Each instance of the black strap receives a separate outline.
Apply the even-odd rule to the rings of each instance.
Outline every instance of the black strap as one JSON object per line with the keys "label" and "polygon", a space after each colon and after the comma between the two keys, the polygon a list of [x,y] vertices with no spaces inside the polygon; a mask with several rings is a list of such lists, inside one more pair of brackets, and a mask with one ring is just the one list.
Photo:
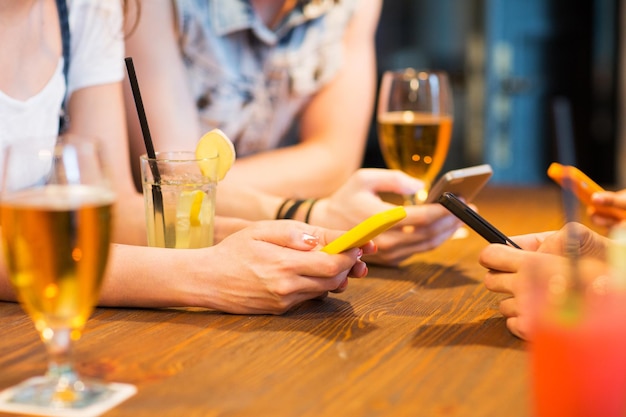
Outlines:
{"label": "black strap", "polygon": [[61,34],[63,59],[64,59],[63,73],[65,78],[66,92],[65,96],[63,100],[60,114],[59,127],[59,133],[67,129],[69,120],[68,119],[66,108],[66,104],[68,85],[68,78],[70,59],[70,39],[69,16],[66,0],[56,0],[56,2],[59,18]]}
{"label": "black strap", "polygon": [[285,219],[293,219],[298,209],[306,200],[298,199],[296,199],[292,206],[287,209],[283,217]]}

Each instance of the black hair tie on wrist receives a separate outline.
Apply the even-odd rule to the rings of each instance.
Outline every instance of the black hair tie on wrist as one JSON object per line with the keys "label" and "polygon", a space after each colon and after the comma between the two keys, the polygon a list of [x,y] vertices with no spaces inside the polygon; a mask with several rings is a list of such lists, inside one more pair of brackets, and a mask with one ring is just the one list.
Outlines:
{"label": "black hair tie on wrist", "polygon": [[309,222],[313,206],[315,205],[318,200],[319,199],[312,199],[308,201],[310,201],[310,204],[305,216],[304,222],[308,224]]}
{"label": "black hair tie on wrist", "polygon": [[293,218],[296,213],[298,209],[306,200],[298,199],[286,210],[286,211],[283,217],[283,219],[293,219]]}
{"label": "black hair tie on wrist", "polygon": [[290,198],[286,199],[285,199],[279,207],[277,211],[275,219],[277,219],[275,220],[283,219],[283,210],[292,199],[288,199]]}

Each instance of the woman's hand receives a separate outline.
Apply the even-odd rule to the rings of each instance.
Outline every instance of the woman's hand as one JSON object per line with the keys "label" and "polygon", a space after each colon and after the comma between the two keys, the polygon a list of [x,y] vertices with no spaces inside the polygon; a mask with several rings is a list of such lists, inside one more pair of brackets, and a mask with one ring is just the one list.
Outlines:
{"label": "woman's hand", "polygon": [[[616,192],[609,191],[594,193],[592,196],[592,201],[594,205],[607,208],[612,208],[619,213],[623,210],[624,214],[620,217],[622,218],[626,217],[626,189]],[[620,222],[622,220],[617,217],[603,214],[592,207],[587,210],[591,219],[596,225],[604,227],[611,227]]]}
{"label": "woman's hand", "polygon": [[523,339],[530,339],[530,318],[533,311],[528,311],[528,299],[532,292],[532,280],[549,278],[567,272],[568,264],[564,251],[568,232],[576,236],[579,242],[579,255],[597,262],[604,262],[609,240],[578,223],[569,223],[557,232],[546,232],[517,236],[512,238],[523,250],[516,249],[509,246],[498,244],[488,245],[481,253],[479,259],[480,264],[488,269],[484,281],[486,287],[491,291],[509,295],[500,302],[499,310],[507,319],[507,326],[512,333]]}
{"label": "woman's hand", "polygon": [[[314,208],[311,219],[312,223],[331,228],[348,230],[372,215],[395,206],[383,200],[378,194],[384,192],[404,195],[413,194],[423,188],[423,183],[398,170],[376,169],[360,169],[354,173],[346,183],[330,197],[319,201]],[[367,262],[395,266],[416,253],[426,251],[435,248],[452,236],[461,223],[443,207],[438,204],[426,204],[422,205],[406,206],[407,218],[373,240],[378,248],[378,253],[366,257]]]}
{"label": "woman's hand", "polygon": [[347,288],[348,277],[364,277],[367,273],[367,266],[359,257],[375,252],[375,246],[371,241],[361,248],[352,249],[337,255],[330,255],[318,250],[343,232],[321,228],[294,221],[283,220],[279,221],[259,221],[246,228],[227,237],[219,244],[198,252],[202,260],[193,265],[190,278],[193,282],[190,304],[213,308],[226,312],[248,314],[280,314],[307,300],[326,296],[328,292],[341,292]]}

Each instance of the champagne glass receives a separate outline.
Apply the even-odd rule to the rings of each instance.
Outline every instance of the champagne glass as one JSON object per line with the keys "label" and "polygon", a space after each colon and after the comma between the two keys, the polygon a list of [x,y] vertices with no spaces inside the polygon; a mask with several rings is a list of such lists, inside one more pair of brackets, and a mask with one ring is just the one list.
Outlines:
{"label": "champagne glass", "polygon": [[4,155],[0,202],[0,219],[2,227],[2,242],[11,282],[22,307],[32,319],[49,356],[48,372],[43,376],[30,378],[13,388],[11,402],[20,404],[57,409],[82,409],[105,398],[110,394],[108,384],[80,377],[73,368],[71,357],[72,343],[78,340],[98,298],[109,253],[111,229],[111,214],[115,196],[105,171],[101,153],[95,140],[74,136],[63,136],[46,141],[32,140],[7,147]]}
{"label": "champagne glass", "polygon": [[453,122],[453,105],[451,89],[447,74],[442,71],[420,71],[410,68],[401,70],[385,71],[381,81],[377,113],[377,120],[380,148],[388,168],[400,170],[424,182],[424,189],[419,191],[416,196],[406,196],[407,203],[412,204],[424,202],[433,181],[441,169],[446,159],[451,138]]}

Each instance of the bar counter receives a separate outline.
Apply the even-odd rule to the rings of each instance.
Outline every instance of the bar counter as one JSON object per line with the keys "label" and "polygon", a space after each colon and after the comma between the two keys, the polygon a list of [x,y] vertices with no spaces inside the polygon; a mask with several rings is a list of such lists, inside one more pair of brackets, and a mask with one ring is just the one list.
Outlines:
{"label": "bar counter", "polygon": [[[197,416],[253,416],[292,417],[347,416],[351,417],[454,416],[529,416],[525,343],[509,333],[497,308],[501,296],[487,291],[482,284],[485,271],[477,262],[479,252],[487,243],[470,230],[466,238],[451,240],[435,250],[416,255],[402,268],[371,267],[368,278],[351,280],[346,292],[306,303],[281,316],[238,316],[203,310],[97,308],[81,340],[76,345],[75,356],[79,372],[107,380],[136,384],[138,393],[104,415],[108,417]],[[489,187],[481,192],[475,202],[483,216],[508,235],[556,229],[563,225],[559,190],[554,186],[530,188]],[[31,322],[16,303],[0,302],[0,390],[46,371],[46,353]]]}

